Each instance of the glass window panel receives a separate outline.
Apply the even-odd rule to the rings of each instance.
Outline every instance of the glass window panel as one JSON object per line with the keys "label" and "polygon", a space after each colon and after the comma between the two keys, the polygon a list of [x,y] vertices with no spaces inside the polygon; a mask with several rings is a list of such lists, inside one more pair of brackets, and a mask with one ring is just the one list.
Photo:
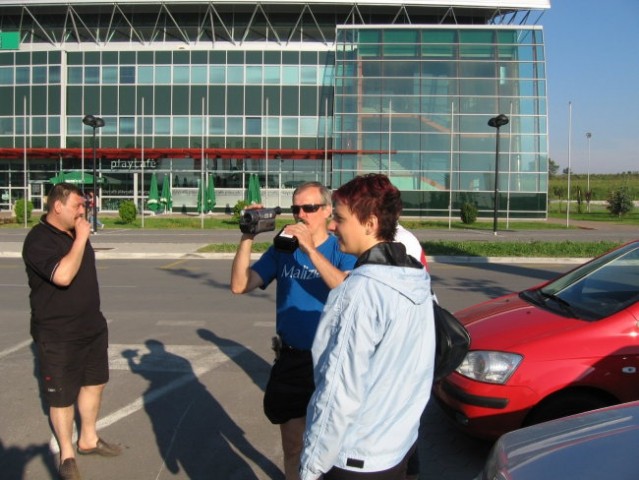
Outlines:
{"label": "glass window panel", "polygon": [[282,135],[297,136],[298,134],[298,125],[299,123],[298,118],[292,117],[282,117]]}
{"label": "glass window panel", "polygon": [[231,84],[244,84],[244,67],[242,66],[229,65],[227,71],[227,82]]}
{"label": "glass window panel", "polygon": [[153,84],[153,77],[154,67],[150,66],[139,66],[138,69],[138,84]]}
{"label": "glass window panel", "polygon": [[211,117],[209,123],[209,134],[214,135],[224,135],[225,131],[224,124],[225,126],[225,121],[224,117]]}
{"label": "glass window panel", "polygon": [[246,66],[246,84],[262,84],[262,66]]}
{"label": "glass window panel", "polygon": [[167,66],[156,66],[155,69],[155,84],[171,84],[171,67]]}
{"label": "glass window panel", "polygon": [[99,67],[85,67],[84,72],[84,84],[99,84],[100,79],[99,74],[100,70]]}
{"label": "glass window panel", "polygon": [[264,84],[280,84],[280,66],[264,66]]}
{"label": "glass window panel", "polygon": [[103,118],[105,123],[104,127],[100,128],[96,134],[99,132],[103,135],[117,135],[118,125],[117,118],[114,116],[104,116]]}
{"label": "glass window panel", "polygon": [[468,79],[460,79],[460,95],[496,95],[496,86],[497,82],[494,80]]}
{"label": "glass window panel", "polygon": [[14,83],[14,68],[12,67],[0,67],[0,85],[11,85],[11,87]]}
{"label": "glass window panel", "polygon": [[45,84],[47,81],[47,67],[43,66],[35,66],[37,67],[33,67],[33,83],[36,84]]}
{"label": "glass window panel", "polygon": [[494,30],[465,30],[463,29],[459,31],[459,43],[478,44],[490,44],[494,42]]}
{"label": "glass window panel", "polygon": [[222,66],[212,66],[209,68],[210,78],[210,83],[215,84],[225,84],[226,80],[226,67]]}
{"label": "glass window panel", "polygon": [[81,67],[69,67],[68,70],[68,80],[69,84],[77,84],[81,85],[83,82],[83,68]]}
{"label": "glass window panel", "polygon": [[[83,131],[82,117],[67,117],[67,125],[66,129],[68,135],[81,135]],[[88,126],[86,131],[89,131]]]}
{"label": "glass window panel", "polygon": [[264,129],[269,136],[279,136],[280,134],[279,117],[266,117],[264,120]]}
{"label": "glass window panel", "polygon": [[173,117],[173,135],[189,135],[189,121],[188,117]]}
{"label": "glass window panel", "polygon": [[282,84],[287,85],[299,85],[300,80],[299,79],[299,70],[300,70],[298,66],[294,66],[284,65],[282,68]]}
{"label": "glass window panel", "polygon": [[493,59],[495,55],[495,49],[493,45],[460,45],[459,50],[460,51],[459,56],[462,59],[481,59],[486,60]]}
{"label": "glass window panel", "polygon": [[190,135],[196,136],[198,135],[202,136],[207,134],[206,133],[204,126],[205,123],[203,118],[200,116],[195,117],[190,117]]}
{"label": "glass window panel", "polygon": [[192,66],[191,69],[191,84],[207,84],[207,66]]}
{"label": "glass window panel", "polygon": [[155,124],[154,133],[157,135],[168,135],[171,133],[170,129],[171,121],[171,117],[155,117]]}
{"label": "glass window panel", "polygon": [[131,66],[121,66],[120,69],[120,84],[135,84],[135,67]]}
{"label": "glass window panel", "polygon": [[459,62],[459,77],[478,78],[495,78],[495,64],[492,62]]}
{"label": "glass window panel", "polygon": [[257,117],[246,117],[246,127],[245,129],[246,135],[261,135],[262,133],[261,122],[261,118]]}
{"label": "glass window panel", "polygon": [[120,117],[119,122],[119,135],[131,135],[135,134],[134,127],[135,123],[134,121],[134,117]]}
{"label": "glass window panel", "polygon": [[102,66],[102,84],[118,84],[118,67],[108,66]]}
{"label": "glass window panel", "polygon": [[227,117],[227,135],[243,135],[243,121],[242,117]]}
{"label": "glass window panel", "polygon": [[301,117],[300,120],[300,135],[305,136],[317,136],[318,132],[318,125],[317,118],[309,117]]}
{"label": "glass window panel", "polygon": [[171,113],[175,115],[189,115],[189,86],[177,86],[172,89],[173,94],[172,103],[172,109]]}
{"label": "glass window panel", "polygon": [[244,88],[239,86],[229,86],[227,90],[228,93],[226,97],[226,106],[227,114],[232,115],[242,115],[244,112]]}
{"label": "glass window panel", "polygon": [[16,71],[15,82],[17,84],[29,84],[30,82],[30,67],[16,67]]}
{"label": "glass window panel", "polygon": [[48,123],[48,133],[51,135],[59,134],[60,132],[60,117],[48,117],[47,121]]}
{"label": "glass window panel", "polygon": [[317,67],[313,66],[302,66],[301,69],[301,84],[308,84],[317,85]]}
{"label": "glass window panel", "polygon": [[13,117],[8,118],[6,117],[0,117],[0,135],[8,135],[13,134]]}
{"label": "glass window panel", "polygon": [[48,67],[49,77],[49,84],[60,83],[60,67],[58,66],[50,66]]}
{"label": "glass window panel", "polygon": [[173,67],[173,83],[178,84],[188,84],[190,75],[188,66],[181,65],[177,65]]}

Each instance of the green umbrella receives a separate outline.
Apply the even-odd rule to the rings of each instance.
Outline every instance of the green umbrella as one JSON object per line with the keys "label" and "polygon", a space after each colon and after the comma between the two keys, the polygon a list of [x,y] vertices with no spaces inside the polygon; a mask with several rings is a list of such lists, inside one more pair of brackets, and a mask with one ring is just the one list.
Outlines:
{"label": "green umbrella", "polygon": [[156,213],[161,207],[159,200],[159,193],[158,188],[157,177],[154,171],[152,174],[149,192],[148,191],[147,208]]}
{"label": "green umbrella", "polygon": [[65,176],[63,171],[60,171],[58,175],[55,176],[50,178],[49,181],[54,185],[65,182]]}
{"label": "green umbrella", "polygon": [[[58,175],[50,178],[49,181],[53,184],[62,183],[62,182],[74,184],[80,184],[89,185],[93,184],[93,175],[79,171],[71,171],[66,173],[61,171]],[[104,177],[97,177],[97,184],[102,184],[106,183]]]}
{"label": "green umbrella", "polygon": [[[202,180],[198,179],[197,208],[197,213],[205,213],[208,211],[206,197],[205,198],[206,193],[204,189]],[[204,203],[204,208],[203,206]]]}
{"label": "green umbrella", "polygon": [[256,203],[261,204],[261,197],[259,179],[257,174],[251,174],[249,178],[249,183],[246,198],[247,204],[252,204]]}
{"label": "green umbrella", "polygon": [[206,196],[206,204],[207,210],[212,212],[216,204],[216,196],[214,183],[214,179],[213,175],[208,175],[208,182]]}
{"label": "green umbrella", "polygon": [[163,180],[162,191],[159,201],[164,207],[165,211],[172,212],[172,199],[171,192],[170,181],[167,175],[165,175]]}

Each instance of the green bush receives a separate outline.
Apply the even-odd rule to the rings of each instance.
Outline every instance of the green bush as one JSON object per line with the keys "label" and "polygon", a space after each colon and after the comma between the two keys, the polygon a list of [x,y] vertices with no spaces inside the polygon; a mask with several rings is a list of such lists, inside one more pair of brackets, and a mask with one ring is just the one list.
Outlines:
{"label": "green bush", "polygon": [[609,193],[607,201],[608,204],[606,208],[610,211],[611,214],[621,217],[631,211],[634,207],[631,194],[627,187],[622,187]]}
{"label": "green bush", "polygon": [[120,203],[119,210],[119,216],[122,222],[126,224],[130,224],[135,222],[137,214],[137,210],[135,205],[133,201],[124,201]]}
{"label": "green bush", "polygon": [[239,200],[235,205],[233,209],[233,220],[234,220],[239,222],[240,216],[241,218],[241,213],[245,208],[248,204],[245,200]]}
{"label": "green bush", "polygon": [[[24,221],[25,215],[24,207],[25,203],[24,199],[18,199],[15,203],[14,207],[14,211],[17,223]],[[31,221],[31,215],[34,207],[32,202],[28,200],[27,205],[27,210],[26,214],[27,216],[27,221]]]}
{"label": "green bush", "polygon": [[464,202],[461,207],[460,211],[460,215],[461,219],[464,224],[474,224],[477,218],[478,212],[477,206],[474,203]]}

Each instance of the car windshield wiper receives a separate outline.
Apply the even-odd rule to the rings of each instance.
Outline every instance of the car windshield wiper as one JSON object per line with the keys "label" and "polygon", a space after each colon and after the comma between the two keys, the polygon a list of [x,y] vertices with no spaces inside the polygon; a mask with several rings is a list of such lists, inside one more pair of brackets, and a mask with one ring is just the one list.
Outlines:
{"label": "car windshield wiper", "polygon": [[576,314],[570,303],[555,294],[551,294],[543,291],[544,290],[539,290],[539,293],[547,300],[552,300],[560,306],[562,310],[574,318],[580,319],[580,316]]}

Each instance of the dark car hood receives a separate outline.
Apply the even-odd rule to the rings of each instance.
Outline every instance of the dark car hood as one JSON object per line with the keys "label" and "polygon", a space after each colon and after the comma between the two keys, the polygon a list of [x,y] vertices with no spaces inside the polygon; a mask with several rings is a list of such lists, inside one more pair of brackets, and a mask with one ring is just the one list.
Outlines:
{"label": "dark car hood", "polygon": [[566,317],[534,305],[522,299],[515,293],[470,307],[455,313],[457,317],[467,328],[471,337],[471,349],[476,350],[487,348],[491,350],[516,350],[516,346],[522,343],[528,344],[542,338],[555,336],[559,333],[579,328],[587,323],[582,320]]}
{"label": "dark car hood", "polygon": [[639,460],[636,454],[636,446],[639,441],[639,402],[633,402],[568,417],[511,432],[502,436],[495,446],[490,458],[493,469],[508,473],[507,478],[514,480],[536,478],[549,480],[573,478],[635,478],[639,469]]}

